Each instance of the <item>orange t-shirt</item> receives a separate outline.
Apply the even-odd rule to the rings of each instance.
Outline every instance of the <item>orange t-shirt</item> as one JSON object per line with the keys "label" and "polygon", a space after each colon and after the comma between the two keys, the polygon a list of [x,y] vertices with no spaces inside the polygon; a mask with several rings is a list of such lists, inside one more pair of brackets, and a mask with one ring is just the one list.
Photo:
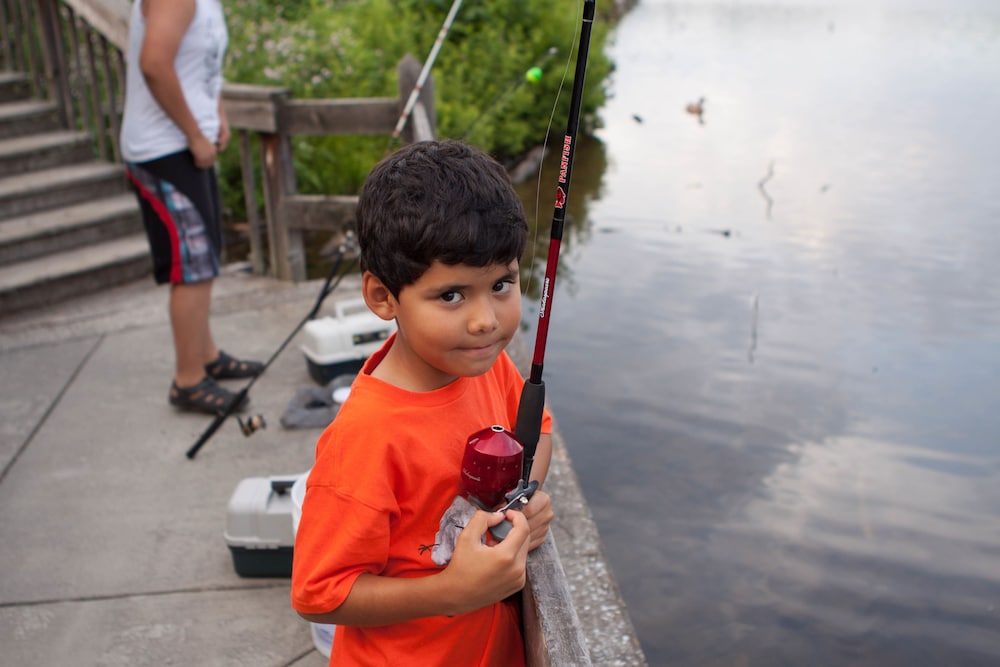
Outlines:
{"label": "orange t-shirt", "polygon": [[[409,392],[369,376],[393,342],[393,338],[370,358],[352,385],[350,396],[318,441],[315,463],[310,473],[295,544],[291,598],[294,609],[304,613],[327,613],[342,605],[360,573],[392,577],[425,577],[443,569],[430,559],[441,517],[460,492],[461,462],[469,435],[496,423],[512,431],[524,380],[505,352],[485,375],[459,379],[433,392]],[[435,616],[383,627],[336,627],[330,665],[447,665],[512,667],[525,662],[518,603],[507,601],[453,617]],[[546,412],[541,430],[551,432],[551,416]]]}

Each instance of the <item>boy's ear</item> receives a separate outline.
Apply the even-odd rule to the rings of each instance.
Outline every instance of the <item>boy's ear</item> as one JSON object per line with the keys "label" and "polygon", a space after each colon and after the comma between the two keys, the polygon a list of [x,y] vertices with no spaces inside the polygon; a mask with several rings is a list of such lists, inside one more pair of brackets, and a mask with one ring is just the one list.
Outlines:
{"label": "boy's ear", "polygon": [[362,274],[362,293],[365,301],[370,310],[383,320],[391,320],[395,318],[395,314],[397,302],[390,291],[378,277],[367,271]]}

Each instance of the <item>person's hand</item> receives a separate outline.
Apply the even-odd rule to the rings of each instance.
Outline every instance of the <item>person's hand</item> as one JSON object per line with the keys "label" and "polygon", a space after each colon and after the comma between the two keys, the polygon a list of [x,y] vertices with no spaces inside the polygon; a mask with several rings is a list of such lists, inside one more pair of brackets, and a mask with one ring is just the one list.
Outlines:
{"label": "person's hand", "polygon": [[447,577],[451,588],[459,592],[454,596],[459,608],[456,613],[471,611],[504,599],[522,589],[526,581],[526,562],[530,532],[526,516],[520,511],[507,510],[506,517],[513,526],[506,538],[499,544],[488,546],[483,541],[488,529],[506,518],[499,512],[476,511],[458,537],[452,559],[440,576]]}
{"label": "person's hand", "polygon": [[220,113],[220,124],[218,136],[216,142],[217,153],[220,153],[224,151],[228,145],[231,139],[231,130],[227,118],[224,113]]}
{"label": "person's hand", "polygon": [[529,543],[529,551],[535,549],[545,541],[549,525],[555,516],[552,509],[550,496],[542,490],[538,490],[533,494],[528,503],[523,506],[522,510],[528,522],[530,532]]}
{"label": "person's hand", "polygon": [[188,147],[193,156],[196,167],[203,169],[207,169],[211,167],[215,164],[217,153],[217,149],[215,144],[207,139],[204,135],[200,134],[196,137],[188,139]]}

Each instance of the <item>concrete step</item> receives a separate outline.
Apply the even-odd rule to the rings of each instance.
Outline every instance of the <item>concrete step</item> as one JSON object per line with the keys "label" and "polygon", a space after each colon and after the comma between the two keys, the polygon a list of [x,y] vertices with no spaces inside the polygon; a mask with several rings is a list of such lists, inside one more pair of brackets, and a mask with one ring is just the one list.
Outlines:
{"label": "concrete step", "polygon": [[148,275],[151,268],[147,242],[137,202],[128,185],[123,166],[95,160],[90,135],[61,128],[59,109],[52,103],[31,99],[31,81],[16,73],[0,72],[0,316],[89,294]]}
{"label": "concrete step", "polygon": [[63,130],[59,130],[0,140],[0,178],[53,167],[92,160],[94,155],[90,137],[87,133]]}
{"label": "concrete step", "polygon": [[71,298],[91,293],[143,277],[151,272],[151,263],[145,234],[140,232],[129,236],[6,266],[0,268],[0,317],[29,308],[45,306]]}
{"label": "concrete step", "polygon": [[37,212],[70,205],[97,198],[128,192],[128,184],[122,165],[94,161],[20,174],[0,179],[0,220],[27,215]]}
{"label": "concrete step", "polygon": [[135,233],[143,230],[140,210],[134,195],[129,192],[61,208],[49,210],[7,220],[0,221],[0,266],[6,265]]}
{"label": "concrete step", "polygon": [[0,104],[0,138],[16,137],[59,129],[61,125],[58,109],[55,104],[36,100],[20,100]]}
{"label": "concrete step", "polygon": [[22,100],[30,97],[31,92],[30,81],[24,73],[9,71],[0,71],[0,102],[8,102],[18,100]]}

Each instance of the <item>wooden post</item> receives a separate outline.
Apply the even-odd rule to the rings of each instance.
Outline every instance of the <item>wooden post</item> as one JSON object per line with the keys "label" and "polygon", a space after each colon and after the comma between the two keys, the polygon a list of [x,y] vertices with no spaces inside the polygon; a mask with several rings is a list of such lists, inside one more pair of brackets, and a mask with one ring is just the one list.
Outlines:
{"label": "wooden post", "polygon": [[3,55],[2,62],[5,68],[9,70],[15,70],[19,69],[18,63],[15,52],[13,48],[13,41],[10,36],[10,31],[9,27],[13,20],[8,17],[6,2],[0,1],[0,48],[2,48]]}
{"label": "wooden post", "polygon": [[268,228],[271,264],[275,277],[281,280],[302,281],[305,277],[305,262],[302,232],[294,228],[286,214],[285,201],[295,193],[296,183],[289,135],[281,133],[261,133],[260,138],[263,169],[263,186],[269,221]]}
{"label": "wooden post", "polygon": [[[283,88],[230,84],[225,84],[223,92],[224,109],[231,127],[243,130],[255,130],[259,133],[262,179],[272,275],[280,280],[302,280],[305,276],[304,252],[301,232],[294,229],[287,217],[285,203],[295,192],[296,186],[290,139],[282,119],[283,111],[290,98],[290,90]],[[243,167],[244,189],[248,188],[248,160],[244,155]],[[253,203],[248,201],[248,209]]]}
{"label": "wooden post", "polygon": [[250,261],[254,275],[265,275],[265,267],[259,218],[257,208],[256,192],[255,169],[250,143],[249,134],[246,130],[240,129],[237,132],[239,143],[239,148],[244,196],[249,230],[250,254]]}
{"label": "wooden post", "polygon": [[94,123],[90,128],[96,128],[97,133],[98,155],[101,160],[108,160],[109,152],[113,158],[113,152],[109,148],[108,129],[102,109],[101,94],[97,71],[97,58],[95,52],[94,41],[100,39],[100,35],[87,30],[84,23],[83,36],[86,48],[88,69],[83,80],[89,79],[89,85]]}
{"label": "wooden post", "polygon": [[68,79],[68,65],[60,31],[60,15],[57,0],[41,0],[38,5],[42,47],[47,89],[47,98],[57,104],[62,122],[65,127],[70,127],[73,119],[71,96]]}
{"label": "wooden post", "polygon": [[98,43],[101,48],[101,54],[102,70],[105,83],[105,107],[102,114],[108,121],[110,127],[109,132],[112,154],[111,159],[115,162],[121,162],[121,155],[119,142],[120,136],[120,127],[117,101],[116,80],[123,99],[124,96],[124,79],[115,79],[112,72],[111,60],[117,54],[121,54],[103,37],[98,34]]}
{"label": "wooden post", "polygon": [[287,264],[282,262],[281,258],[285,256],[286,246],[275,230],[280,204],[280,193],[281,189],[277,163],[277,134],[271,133],[259,133],[259,137],[262,178],[262,187],[264,199],[269,251],[269,263],[272,275],[277,278],[281,279],[283,274],[289,274]]}

